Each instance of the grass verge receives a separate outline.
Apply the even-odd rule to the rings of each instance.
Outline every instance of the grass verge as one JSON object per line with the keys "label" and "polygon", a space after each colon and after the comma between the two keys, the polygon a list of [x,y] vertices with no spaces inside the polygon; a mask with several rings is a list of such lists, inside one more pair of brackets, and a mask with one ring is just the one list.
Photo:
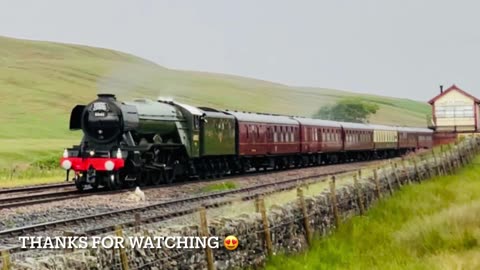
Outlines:
{"label": "grass verge", "polygon": [[35,161],[28,165],[22,166],[16,165],[9,168],[0,168],[0,188],[9,187],[14,187],[31,185],[61,182],[65,179],[65,171],[59,168],[59,158],[57,153],[50,154],[46,154],[42,157],[38,157]]}
{"label": "grass verge", "polygon": [[205,186],[201,188],[200,192],[212,192],[229,190],[236,189],[237,187],[235,183],[230,181],[225,181],[227,182],[216,183]]}
{"label": "grass verge", "polygon": [[317,238],[311,249],[304,254],[294,255],[279,254],[270,259],[266,266],[267,270],[284,269],[480,269],[480,167],[476,166],[480,161],[478,156],[472,164],[466,167],[453,176],[438,177],[422,184],[405,187],[390,198],[381,201],[371,208],[365,216],[357,216],[345,223],[333,234],[325,238]]}
{"label": "grass verge", "polygon": [[60,183],[64,181],[65,177],[64,172],[61,176],[60,173],[57,175],[52,173],[53,175],[48,176],[44,176],[32,178],[20,178],[4,179],[0,179],[0,188],[8,188],[17,187],[28,186],[46,184]]}

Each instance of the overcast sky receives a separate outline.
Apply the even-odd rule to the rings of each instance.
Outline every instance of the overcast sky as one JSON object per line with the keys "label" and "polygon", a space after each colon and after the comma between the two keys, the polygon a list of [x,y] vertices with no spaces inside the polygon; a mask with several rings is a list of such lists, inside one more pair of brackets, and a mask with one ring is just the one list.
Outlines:
{"label": "overcast sky", "polygon": [[138,55],[170,68],[226,73],[263,79],[291,85],[323,87],[409,98],[425,101],[437,94],[439,84],[449,85],[453,83],[480,98],[480,1],[407,0],[347,1],[338,0],[324,1],[236,0],[147,1],[135,0],[128,1],[110,0],[44,1],[0,0],[0,35],[23,38],[83,44],[110,48]]}

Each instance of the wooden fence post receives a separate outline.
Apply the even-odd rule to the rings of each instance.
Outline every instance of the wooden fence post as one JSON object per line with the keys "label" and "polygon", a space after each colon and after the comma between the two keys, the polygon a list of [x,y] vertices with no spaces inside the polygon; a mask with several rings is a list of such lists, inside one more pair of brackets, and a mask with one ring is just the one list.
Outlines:
{"label": "wooden fence post", "polygon": [[448,149],[449,163],[450,165],[449,166],[451,169],[451,174],[453,174],[455,170],[455,159],[451,145],[452,144],[448,144]]}
{"label": "wooden fence post", "polygon": [[393,195],[393,188],[390,181],[389,176],[387,173],[386,168],[385,169],[386,165],[386,163],[382,168],[383,174],[387,182],[387,186],[389,190],[390,195]]}
{"label": "wooden fence post", "polygon": [[260,198],[256,199],[259,201],[257,203],[261,214],[264,232],[266,248],[267,248],[268,255],[271,256],[273,255],[273,250],[270,232],[269,224],[267,216],[266,211],[264,200],[261,196]]}
{"label": "wooden fence post", "polygon": [[365,211],[364,207],[363,196],[362,190],[357,178],[357,174],[353,175],[354,183],[354,187],[357,194],[357,203],[359,206],[360,215],[363,215]]}
{"label": "wooden fence post", "polygon": [[457,167],[460,167],[464,165],[465,164],[464,162],[464,158],[461,152],[460,151],[460,146],[459,146],[458,142],[459,141],[455,142],[455,147],[457,159],[459,160],[459,166]]}
{"label": "wooden fence post", "polygon": [[135,232],[138,233],[140,229],[141,222],[141,218],[140,213],[135,213],[134,217],[135,219]]}
{"label": "wooden fence post", "polygon": [[436,168],[437,176],[441,176],[442,175],[440,163],[438,162],[437,157],[435,151],[434,147],[433,149],[432,147],[432,154],[434,159],[434,163]]}
{"label": "wooden fence post", "polygon": [[415,179],[417,182],[421,182],[420,181],[421,178],[420,173],[417,162],[416,157],[413,157],[414,165],[415,175]]}
{"label": "wooden fence post", "polygon": [[408,184],[411,184],[410,174],[407,167],[405,163],[405,159],[406,158],[402,157],[402,163],[401,161],[403,170],[405,172]]}
{"label": "wooden fence post", "polygon": [[467,154],[466,155],[467,162],[470,162],[473,157],[473,152],[471,146],[470,140],[469,139],[464,143],[465,145],[464,150],[465,150]]}
{"label": "wooden fence post", "polygon": [[[200,220],[200,235],[207,238],[211,235],[209,231],[207,218],[206,211],[205,207],[201,207],[199,210]],[[205,249],[205,251],[207,262],[207,269],[209,270],[213,270],[215,269],[212,249],[207,245]]]}
{"label": "wooden fence post", "polygon": [[454,147],[452,147],[450,148],[453,161],[453,167],[455,171],[456,171],[459,166],[459,163],[457,155],[454,149]]}
{"label": "wooden fence post", "polygon": [[[119,247],[120,256],[121,262],[122,270],[129,270],[129,267],[127,255],[125,250],[123,247]],[[115,230],[116,236],[121,238],[124,239],[122,227],[118,225],[116,227],[115,225]]]}
{"label": "wooden fence post", "polygon": [[445,159],[445,163],[448,171],[448,174],[452,174],[453,172],[453,168],[451,162],[451,158],[449,152],[446,150],[445,149],[444,155]]}
{"label": "wooden fence post", "polygon": [[473,151],[476,156],[478,153],[478,138],[474,135],[472,140],[473,150]]}
{"label": "wooden fence post", "polygon": [[398,188],[401,188],[402,186],[402,185],[401,181],[397,172],[397,163],[391,161],[390,163],[391,165],[392,171],[394,175]]}
{"label": "wooden fence post", "polygon": [[451,173],[453,173],[454,169],[454,164],[453,159],[454,161],[453,152],[451,148],[451,146],[449,143],[446,147],[446,153],[448,154],[449,160],[449,166],[451,169]]}
{"label": "wooden fence post", "polygon": [[312,243],[312,234],[310,226],[309,217],[306,205],[303,191],[301,188],[297,188],[297,194],[299,205],[301,209],[303,215],[304,227],[305,229],[307,242],[310,247]]}
{"label": "wooden fence post", "polygon": [[374,179],[376,195],[377,199],[381,199],[382,195],[381,194],[380,186],[379,182],[377,169],[374,169],[373,173],[374,175]]}
{"label": "wooden fence post", "polygon": [[433,173],[432,172],[433,170],[431,166],[432,166],[430,162],[429,163],[429,158],[425,156],[425,166],[424,166],[427,173],[427,175],[428,179],[433,177]]}
{"label": "wooden fence post", "polygon": [[332,206],[333,213],[335,221],[335,225],[337,229],[338,228],[340,224],[338,210],[336,194],[336,177],[334,176],[331,177],[330,188],[330,194]]}
{"label": "wooden fence post", "polygon": [[[64,231],[63,236],[67,237],[71,237],[74,236],[74,232],[70,231]],[[74,251],[74,250],[73,246],[71,249],[67,248],[64,249],[64,253],[69,253]]]}
{"label": "wooden fence post", "polygon": [[2,260],[2,270],[9,270],[11,269],[11,265],[10,254],[8,250],[3,250],[2,252],[1,250]]}
{"label": "wooden fence post", "polygon": [[474,140],[475,140],[474,134],[472,134],[472,137],[469,142],[470,142],[471,153],[472,155],[472,161],[475,158],[476,152]]}
{"label": "wooden fence post", "polygon": [[442,167],[443,175],[447,175],[448,174],[446,166],[446,161],[445,156],[444,147],[442,144],[440,147],[440,163]]}

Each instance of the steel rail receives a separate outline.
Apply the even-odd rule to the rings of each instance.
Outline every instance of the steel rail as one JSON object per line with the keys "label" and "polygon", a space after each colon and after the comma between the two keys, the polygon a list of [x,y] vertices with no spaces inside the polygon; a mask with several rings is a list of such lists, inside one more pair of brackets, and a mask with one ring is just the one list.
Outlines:
{"label": "steel rail", "polygon": [[[210,208],[216,208],[233,203],[231,199],[215,201],[210,201],[213,199],[219,199],[234,194],[247,193],[247,194],[237,198],[233,201],[243,200],[243,201],[252,199],[260,195],[269,194],[294,189],[300,184],[308,181],[315,182],[325,180],[325,178],[318,180],[318,178],[325,177],[333,174],[331,173],[322,173],[310,176],[294,178],[277,182],[256,185],[198,196],[190,197],[152,204],[145,206],[97,214],[74,218],[55,221],[21,227],[0,231],[0,238],[6,239],[21,236],[25,236],[32,233],[45,231],[50,229],[61,228],[78,225],[99,223],[97,222],[114,217],[120,217],[124,216],[127,221],[120,224],[101,226],[80,232],[78,234],[91,235],[95,235],[108,232],[113,231],[115,225],[121,225],[125,227],[131,227],[137,225],[133,218],[135,213],[145,213],[151,211],[162,209],[167,209],[174,206],[185,205],[190,206],[149,217],[145,217],[140,221],[144,224],[157,222],[166,220],[195,213],[199,206]],[[335,172],[334,174],[339,174],[357,171],[359,169],[349,169]],[[17,246],[9,248],[10,252],[17,252],[25,250]],[[200,204],[197,202],[205,202]]]}
{"label": "steel rail", "polygon": [[75,185],[72,183],[60,183],[56,184],[40,185],[29,186],[14,188],[4,188],[0,189],[0,194],[4,194],[21,192],[36,191],[52,189],[57,188],[68,187],[72,187]]}

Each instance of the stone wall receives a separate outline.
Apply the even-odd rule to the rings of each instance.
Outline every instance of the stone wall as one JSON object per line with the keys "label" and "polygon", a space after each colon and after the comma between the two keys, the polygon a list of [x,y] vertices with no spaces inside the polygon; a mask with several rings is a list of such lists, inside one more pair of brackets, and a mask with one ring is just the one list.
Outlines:
{"label": "stone wall", "polygon": [[[411,160],[405,171],[401,165],[394,170],[390,165],[379,171],[377,181],[372,177],[359,181],[357,186],[351,185],[343,186],[336,189],[336,198],[338,211],[342,220],[359,213],[360,193],[366,209],[378,199],[378,190],[382,197],[386,197],[394,191],[406,185],[421,181],[437,174],[454,173],[453,169],[468,163],[477,152],[478,140],[473,143],[466,141],[456,148],[436,156],[437,163],[432,157],[428,158],[409,157],[416,159],[417,167]],[[265,237],[261,215],[257,212],[232,218],[225,218],[209,220],[210,235],[220,236],[220,242],[226,235],[234,235],[238,237],[240,244],[237,250],[229,251],[221,246],[213,251],[214,261],[216,269],[240,269],[246,267],[253,267],[262,266],[268,254],[265,244]],[[308,246],[302,211],[297,201],[271,207],[268,212],[268,221],[273,249],[273,253],[284,252],[293,253],[305,250]],[[119,250],[98,249],[81,250],[66,254],[52,255],[44,258],[19,260],[13,261],[13,269],[122,269]],[[207,269],[207,261],[204,249],[183,249],[179,250],[157,249],[132,249],[127,247],[126,252],[128,260],[129,269]],[[310,227],[316,234],[325,235],[331,233],[335,228],[335,220],[333,212],[332,197],[330,192],[326,191],[313,197],[305,197],[305,201]],[[124,230],[124,235],[173,236],[177,235],[190,236],[199,236],[199,228],[195,226],[174,228],[163,228],[155,230],[146,230],[136,234],[129,230]]]}

